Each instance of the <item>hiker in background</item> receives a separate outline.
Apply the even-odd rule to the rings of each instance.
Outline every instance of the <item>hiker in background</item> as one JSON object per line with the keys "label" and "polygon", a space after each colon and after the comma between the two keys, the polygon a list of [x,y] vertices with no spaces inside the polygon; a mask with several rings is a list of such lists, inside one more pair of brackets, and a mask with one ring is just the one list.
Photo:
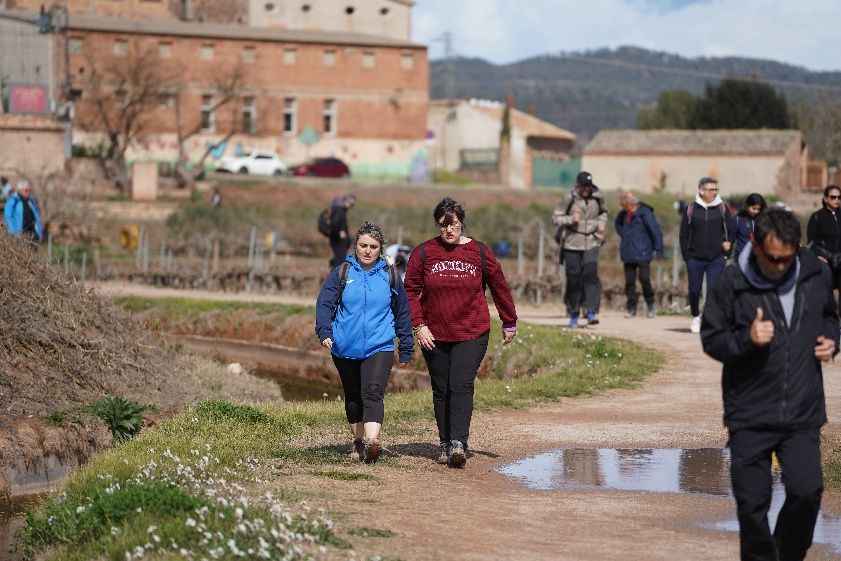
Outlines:
{"label": "hiker in background", "polygon": [[221,192],[218,187],[214,187],[214,189],[211,198],[210,203],[213,208],[219,208],[222,204],[222,196]]}
{"label": "hiker in background", "polygon": [[350,240],[349,227],[347,219],[347,211],[355,205],[356,201],[356,197],[353,193],[349,193],[342,197],[336,197],[331,201],[330,210],[330,232],[329,241],[333,256],[330,261],[331,268],[337,266],[344,261],[350,247]]}
{"label": "hiker in background", "polygon": [[492,296],[502,322],[503,344],[511,343],[516,334],[516,309],[501,267],[487,245],[464,235],[465,211],[462,205],[446,196],[435,208],[433,216],[440,235],[422,243],[413,250],[409,258],[405,280],[414,330],[430,374],[433,396],[433,405],[439,434],[440,450],[437,462],[455,468],[464,468],[467,456],[469,431],[473,408],[474,385],[478,370],[487,350],[490,327],[490,317],[485,292],[486,285],[490,287]]}
{"label": "hiker in background", "polygon": [[841,186],[830,184],[825,189],[822,204],[822,208],[816,211],[810,216],[807,227],[807,245],[822,261],[828,265],[832,273],[834,289],[839,290],[839,297],[841,297],[841,224],[839,220],[839,206],[841,206]]}
{"label": "hiker in background", "polygon": [[573,190],[562,199],[554,209],[552,220],[559,228],[558,235],[560,247],[559,260],[565,266],[566,276],[566,287],[565,302],[570,319],[568,327],[577,328],[583,290],[585,311],[589,327],[598,324],[598,313],[601,295],[598,268],[599,251],[605,236],[605,227],[608,217],[608,212],[602,195],[597,186],[593,184],[591,174],[583,170],[578,174]]}
{"label": "hiker in background", "polygon": [[[829,362],[838,350],[839,326],[829,270],[809,251],[800,251],[801,230],[798,220],[784,209],[768,209],[758,216],[751,247],[740,254],[735,265],[727,267],[709,297],[704,311],[701,335],[704,352],[723,364],[722,377],[724,422],[729,434],[732,491],[737,505],[742,560],[803,561],[811,544],[824,486],[821,463],[820,428],[827,421],[821,362]],[[772,533],[767,515],[772,500],[772,453],[779,459],[786,496]]]}
{"label": "hiker in background", "polygon": [[24,179],[17,182],[15,193],[7,200],[4,209],[4,220],[7,230],[11,234],[28,240],[34,249],[42,239],[42,227],[37,202],[32,193],[31,185],[28,180]]}
{"label": "hiker in background", "polygon": [[634,317],[637,313],[638,294],[636,288],[637,276],[642,287],[643,296],[646,303],[646,317],[656,316],[655,298],[650,279],[650,262],[655,255],[662,260],[664,251],[661,229],[650,206],[641,202],[633,192],[627,191],[620,196],[620,204],[623,210],[615,217],[615,229],[620,238],[620,257],[623,263],[625,278],[625,291],[627,300],[626,317]]}
{"label": "hiker in background", "polygon": [[726,264],[726,258],[730,255],[735,235],[735,226],[730,211],[719,196],[719,187],[717,179],[704,177],[699,180],[698,192],[695,201],[687,207],[680,224],[680,245],[681,253],[687,268],[689,301],[692,316],[690,327],[691,333],[700,333],[701,326],[700,299],[705,275],[708,294],[712,293],[718,278]]}
{"label": "hiker in background", "polygon": [[735,219],[736,228],[735,233],[735,250],[733,254],[734,259],[737,259],[741,252],[748,244],[750,237],[754,230],[755,221],[759,214],[767,208],[766,200],[759,193],[752,193],[745,198],[738,213],[736,214]]}
{"label": "hiker in background", "polygon": [[410,362],[414,346],[411,322],[406,294],[401,279],[380,255],[386,240],[378,225],[365,221],[356,233],[354,250],[327,278],[318,295],[316,305],[316,333],[321,344],[330,351],[341,380],[345,397],[345,412],[353,437],[350,458],[375,464],[380,454],[380,433],[384,417],[384,395],[394,358],[394,338],[399,338],[399,364],[402,368]]}
{"label": "hiker in background", "polygon": [[12,183],[5,177],[0,177],[0,201],[5,201],[13,194],[14,190]]}

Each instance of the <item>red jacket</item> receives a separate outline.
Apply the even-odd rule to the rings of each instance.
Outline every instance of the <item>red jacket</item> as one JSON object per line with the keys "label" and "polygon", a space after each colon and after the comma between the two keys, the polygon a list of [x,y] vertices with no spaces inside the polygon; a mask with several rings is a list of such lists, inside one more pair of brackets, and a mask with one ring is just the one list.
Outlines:
{"label": "red jacket", "polygon": [[[479,252],[480,244],[474,240],[462,245],[452,245],[444,243],[439,236],[424,243],[425,256],[422,263],[420,246],[415,248],[409,258],[404,284],[409,302],[413,326],[426,325],[436,340],[451,342],[465,341],[475,339],[490,329],[490,316],[482,285],[482,270]],[[489,249],[485,244],[485,279],[505,328],[515,328],[517,319],[515,306],[501,267]]]}

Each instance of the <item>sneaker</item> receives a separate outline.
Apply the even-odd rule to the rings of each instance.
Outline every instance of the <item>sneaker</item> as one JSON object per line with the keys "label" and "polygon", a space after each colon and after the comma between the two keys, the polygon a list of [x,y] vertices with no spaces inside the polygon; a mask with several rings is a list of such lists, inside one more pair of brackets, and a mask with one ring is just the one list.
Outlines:
{"label": "sneaker", "polygon": [[656,308],[654,303],[650,303],[652,304],[647,304],[646,317],[651,318],[655,317],[656,315]]}
{"label": "sneaker", "polygon": [[452,468],[463,468],[466,463],[466,453],[463,444],[457,440],[452,440],[450,446],[450,452],[448,460],[448,466]]}
{"label": "sneaker", "polygon": [[360,461],[363,457],[365,446],[363,439],[354,439],[351,446],[350,453],[350,459],[354,461]]}
{"label": "sneaker", "polygon": [[690,332],[696,334],[700,333],[701,327],[701,316],[694,316],[691,321],[690,328]]}
{"label": "sneaker", "polygon": [[380,454],[380,444],[378,439],[367,440],[367,438],[364,442],[364,447],[363,458],[365,463],[372,464],[376,463]]}
{"label": "sneaker", "polygon": [[570,320],[568,326],[570,328],[574,328],[572,329],[578,328],[578,321],[579,317],[578,314],[571,314],[570,316]]}
{"label": "sneaker", "polygon": [[628,309],[626,312],[624,317],[628,318],[632,318],[636,316],[637,313],[635,308],[633,309]]}
{"label": "sneaker", "polygon": [[588,311],[587,314],[588,326],[592,326],[596,325],[600,322],[596,313],[592,311]]}
{"label": "sneaker", "polygon": [[450,442],[446,441],[442,441],[440,444],[440,453],[436,460],[437,464],[447,464],[449,460],[450,452]]}

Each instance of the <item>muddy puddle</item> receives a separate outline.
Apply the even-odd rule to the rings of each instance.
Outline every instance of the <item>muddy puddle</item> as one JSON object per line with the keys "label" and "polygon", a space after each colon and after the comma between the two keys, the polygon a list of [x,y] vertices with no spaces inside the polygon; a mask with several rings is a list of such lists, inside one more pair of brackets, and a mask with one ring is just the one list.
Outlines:
{"label": "muddy puddle", "polygon": [[[551,490],[602,488],[630,491],[713,495],[732,502],[729,472],[729,450],[715,448],[693,449],[621,449],[599,448],[566,448],[533,456],[502,466],[498,471],[522,482],[528,489]],[[834,552],[841,553],[841,517],[821,512],[815,528],[814,542],[829,545]],[[774,474],[773,497],[769,520],[772,528],[786,496],[778,474]],[[738,522],[734,519],[702,523],[703,527],[724,531],[738,532]]]}
{"label": "muddy puddle", "polygon": [[302,380],[281,370],[258,368],[251,371],[254,375],[274,382],[280,386],[284,400],[305,401],[317,401],[325,399],[335,399],[343,394],[342,387],[316,381],[312,381]]}

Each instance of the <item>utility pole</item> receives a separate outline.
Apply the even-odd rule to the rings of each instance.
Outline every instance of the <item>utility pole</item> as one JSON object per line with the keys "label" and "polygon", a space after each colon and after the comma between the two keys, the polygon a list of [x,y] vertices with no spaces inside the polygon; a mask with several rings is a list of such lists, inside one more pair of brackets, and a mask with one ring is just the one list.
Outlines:
{"label": "utility pole", "polygon": [[435,167],[441,167],[448,170],[448,152],[447,131],[449,124],[456,119],[456,110],[454,72],[454,58],[452,42],[452,32],[446,31],[440,36],[436,37],[433,41],[442,41],[444,44],[444,96],[447,109],[441,131],[441,139],[440,158]]}

